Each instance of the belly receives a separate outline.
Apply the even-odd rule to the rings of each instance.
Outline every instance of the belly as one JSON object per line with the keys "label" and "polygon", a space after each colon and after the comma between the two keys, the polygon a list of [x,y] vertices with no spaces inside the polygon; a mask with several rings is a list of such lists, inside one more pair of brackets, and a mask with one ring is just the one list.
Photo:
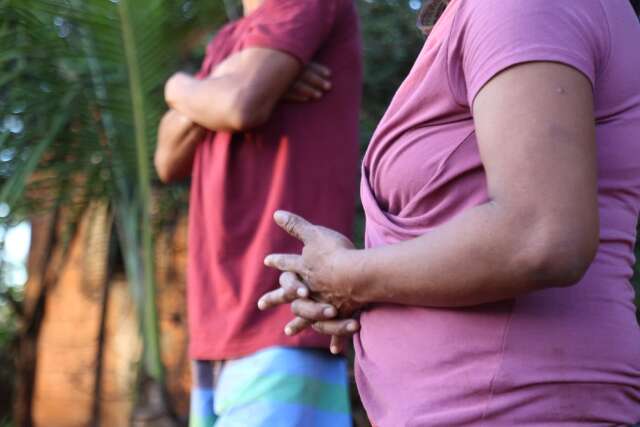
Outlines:
{"label": "belly", "polygon": [[355,338],[358,386],[365,406],[375,424],[381,427],[396,425],[477,425],[480,420],[491,421],[486,425],[537,425],[613,423],[630,424],[640,420],[640,334],[632,306],[620,290],[624,283],[608,281],[598,276],[597,271],[575,287],[548,290],[515,300],[456,310],[393,306],[376,306],[362,315],[362,332]]}

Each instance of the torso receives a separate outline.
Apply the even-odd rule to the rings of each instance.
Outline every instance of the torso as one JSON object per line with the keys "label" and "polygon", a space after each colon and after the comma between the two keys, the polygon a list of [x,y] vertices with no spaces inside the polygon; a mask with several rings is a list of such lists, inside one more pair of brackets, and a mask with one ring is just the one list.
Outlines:
{"label": "torso", "polygon": [[[351,0],[330,0],[342,8],[331,33],[313,57],[333,70],[332,89],[319,101],[304,103],[279,103],[266,124],[251,131],[240,133],[217,132],[209,134],[198,147],[194,160],[190,199],[188,296],[190,325],[190,355],[197,359],[223,359],[239,357],[273,345],[328,348],[328,339],[310,330],[293,338],[284,335],[283,327],[292,316],[287,306],[261,313],[255,306],[260,295],[278,286],[278,271],[263,266],[263,258],[270,253],[300,252],[300,244],[281,230],[273,221],[273,212],[278,209],[294,211],[314,222],[351,234],[358,153],[358,136],[357,127],[361,85],[361,50],[356,13]],[[272,22],[266,14],[278,3],[269,0],[253,14],[223,28],[209,46],[200,77],[208,76],[212,69],[226,57],[247,47],[248,39],[262,22]],[[269,28],[265,33],[272,34],[278,30]],[[268,37],[264,36],[260,43],[269,43]],[[289,2],[290,8],[299,8],[295,3]],[[311,0],[306,4],[320,4]]]}
{"label": "torso", "polygon": [[[640,39],[640,29],[626,1],[611,1],[605,12],[612,27],[609,63],[598,74],[595,86],[601,228],[601,242],[598,255],[584,279],[575,287],[547,290],[513,300],[462,309],[434,309],[376,304],[361,315],[362,331],[356,338],[358,386],[367,411],[376,426],[538,425],[542,426],[567,425],[628,424],[640,421],[640,334],[635,317],[634,294],[629,281],[632,274],[634,240],[640,202],[640,73],[640,54],[626,38]],[[374,135],[364,161],[361,191],[367,222],[366,242],[369,247],[385,245],[420,236],[466,209],[488,201],[486,179],[479,155],[470,106],[455,92],[465,90],[456,68],[454,23],[466,0],[454,0],[441,18],[410,73],[398,91]],[[545,8],[542,1],[533,1],[537,6]]]}

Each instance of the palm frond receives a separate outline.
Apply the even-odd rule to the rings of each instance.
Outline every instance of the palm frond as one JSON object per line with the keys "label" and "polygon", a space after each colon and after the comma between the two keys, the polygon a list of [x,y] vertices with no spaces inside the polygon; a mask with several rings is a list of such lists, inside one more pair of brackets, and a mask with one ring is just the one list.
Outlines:
{"label": "palm frond", "polygon": [[[7,0],[2,5],[10,18],[0,28],[0,46],[7,47],[0,58],[0,95],[5,103],[1,115],[20,122],[21,129],[2,129],[2,149],[12,149],[18,154],[6,164],[7,173],[0,191],[0,200],[15,208],[28,185],[35,192],[37,201],[43,203],[43,192],[49,185],[51,194],[67,194],[81,205],[89,198],[106,198],[116,207],[116,219],[122,223],[120,237],[130,280],[139,308],[141,331],[145,340],[145,372],[156,380],[162,379],[155,300],[152,229],[149,208],[151,201],[151,183],[155,176],[150,166],[156,135],[156,126],[163,109],[162,84],[174,67],[177,44],[166,31],[170,20],[169,3],[159,0],[121,0],[114,2],[99,0]],[[12,112],[20,102],[30,107],[21,106],[19,116]],[[79,184],[87,191],[68,191]]]}

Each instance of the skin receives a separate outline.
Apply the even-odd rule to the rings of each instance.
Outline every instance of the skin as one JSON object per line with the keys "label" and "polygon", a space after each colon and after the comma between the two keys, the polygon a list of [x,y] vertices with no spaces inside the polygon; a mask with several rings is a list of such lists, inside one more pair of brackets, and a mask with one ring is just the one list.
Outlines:
{"label": "skin", "polygon": [[[163,117],[159,126],[157,146],[154,161],[159,178],[165,183],[185,178],[190,175],[194,156],[197,146],[203,139],[205,131],[243,131],[254,128],[266,122],[279,101],[298,102],[308,102],[318,100],[331,88],[330,71],[323,65],[312,63],[303,68],[299,61],[290,55],[276,50],[261,48],[248,48],[232,55],[215,67],[208,79],[199,80],[182,72],[175,73],[165,84],[165,100],[170,108]],[[251,13],[261,4],[263,0],[244,0],[245,14]]]}
{"label": "skin", "polygon": [[[333,231],[313,225],[298,216],[285,212],[275,212],[275,222],[305,244],[302,254],[271,254],[265,260],[265,264],[289,273],[282,279],[292,291],[273,291],[260,298],[259,308],[264,309],[293,301],[292,309],[297,318],[287,326],[291,335],[312,324],[316,330],[333,335],[350,335],[357,328],[356,321],[348,319],[349,313],[371,303],[389,303],[429,307],[462,307],[514,298],[547,288],[573,285],[581,279],[594,258],[599,242],[599,221],[597,197],[597,170],[592,88],[587,78],[573,68],[558,63],[538,62],[514,66],[500,73],[483,87],[473,103],[473,115],[481,158],[485,168],[490,201],[467,210],[421,237],[374,249],[358,250],[344,237]],[[312,299],[300,297],[298,291],[304,287]],[[335,312],[324,311],[328,304],[336,308]],[[340,345],[335,339],[331,351],[339,349]]]}

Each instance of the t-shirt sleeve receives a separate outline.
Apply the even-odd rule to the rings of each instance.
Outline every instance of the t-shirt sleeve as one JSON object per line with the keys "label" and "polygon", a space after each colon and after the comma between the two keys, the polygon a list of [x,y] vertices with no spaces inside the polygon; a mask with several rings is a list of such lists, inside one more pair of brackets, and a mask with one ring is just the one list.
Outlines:
{"label": "t-shirt sleeve", "polygon": [[303,63],[308,63],[330,35],[335,22],[339,0],[266,0],[252,18],[250,28],[244,42],[244,47],[261,47],[279,50],[290,54],[298,59]]}
{"label": "t-shirt sleeve", "polygon": [[463,90],[457,93],[467,105],[472,106],[476,95],[491,78],[507,68],[520,63],[538,61],[548,61],[562,63],[572,67],[583,73],[594,87],[598,76],[608,60],[609,50],[609,30],[606,17],[600,0],[559,1],[539,0],[469,0],[462,4],[452,30],[452,39],[456,40],[452,55],[457,67],[458,86],[462,86]]}

